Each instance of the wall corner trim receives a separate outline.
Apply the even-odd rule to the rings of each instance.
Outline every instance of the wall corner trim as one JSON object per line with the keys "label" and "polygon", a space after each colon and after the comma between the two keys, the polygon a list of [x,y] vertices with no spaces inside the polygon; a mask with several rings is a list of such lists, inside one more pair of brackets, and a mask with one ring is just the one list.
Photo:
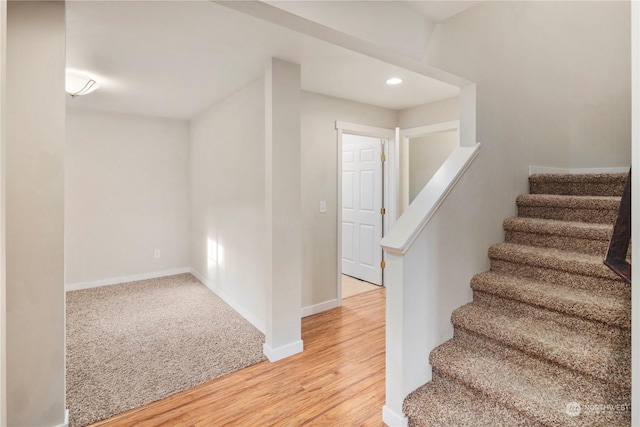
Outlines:
{"label": "wall corner trim", "polygon": [[302,352],[304,347],[302,339],[292,343],[273,349],[265,343],[263,345],[263,349],[264,355],[268,358],[270,362],[275,362],[286,358],[291,356]]}
{"label": "wall corner trim", "polygon": [[58,424],[51,427],[68,427],[69,425],[69,409],[66,409],[65,412],[64,422],[62,424]]}
{"label": "wall corner trim", "polygon": [[385,424],[390,427],[404,427],[408,426],[408,418],[403,415],[398,414],[386,405],[384,405],[382,409],[382,419]]}

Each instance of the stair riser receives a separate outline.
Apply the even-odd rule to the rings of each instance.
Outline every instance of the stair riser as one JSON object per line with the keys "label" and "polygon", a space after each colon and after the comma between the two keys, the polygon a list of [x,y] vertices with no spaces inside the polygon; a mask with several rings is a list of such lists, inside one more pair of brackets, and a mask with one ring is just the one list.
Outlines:
{"label": "stair riser", "polygon": [[[500,303],[506,306],[510,304],[520,304],[566,316],[554,321],[576,330],[583,330],[586,326],[593,327],[597,325],[584,324],[584,322],[595,322],[603,328],[622,328],[629,331],[631,324],[629,309],[630,303],[623,297],[619,298],[622,304],[616,306],[608,304],[601,306],[593,303],[589,304],[583,304],[569,300],[550,298],[546,299],[534,294],[517,292],[517,288],[505,287],[473,279],[472,288],[475,294],[500,299]],[[614,333],[608,329],[608,334]],[[516,305],[514,309],[520,307]],[[480,301],[484,301],[478,297]]]}
{"label": "stair riser", "polygon": [[602,337],[607,343],[607,350],[602,353],[601,357],[590,363],[588,358],[584,360],[569,355],[554,346],[505,333],[500,333],[485,327],[479,321],[476,325],[464,319],[457,319],[455,315],[452,320],[456,330],[461,329],[473,334],[490,339],[499,344],[505,345],[532,356],[540,358],[622,388],[630,390],[630,380],[631,376],[630,355],[631,338],[629,330],[624,330],[598,322],[576,317],[572,314],[556,312],[517,301],[482,292],[474,291],[474,304],[489,307],[506,308],[522,317],[548,322],[552,322],[560,327],[571,329],[577,331],[589,331]]}
{"label": "stair riser", "polygon": [[518,205],[518,216],[522,217],[546,219],[579,222],[605,224],[613,224],[617,217],[617,210],[607,209],[578,209],[561,207],[537,206],[524,206]]}
{"label": "stair riser", "polygon": [[483,291],[474,290],[474,302],[490,307],[495,307],[508,308],[524,315],[530,315],[536,318],[548,319],[567,328],[573,329],[577,331],[592,330],[604,336],[617,337],[630,337],[630,328],[621,328],[620,325],[630,325],[630,316],[617,317],[592,315],[583,313],[570,307],[562,307],[558,306],[548,307],[537,306],[524,301],[514,299],[510,296],[499,295]]}
{"label": "stair riser", "polygon": [[491,271],[493,271],[513,276],[517,276],[529,279],[542,281],[555,284],[559,286],[566,286],[574,289],[591,290],[599,292],[603,292],[623,298],[631,299],[630,287],[625,285],[622,281],[566,272],[549,268],[535,266],[497,259],[490,259]]}
{"label": "stair riser", "polygon": [[[409,418],[409,426],[414,427],[485,426],[508,427],[544,427],[544,425],[524,417],[521,413],[514,411],[487,399],[480,393],[467,387],[462,383],[448,376],[435,371],[431,382],[407,397],[403,409]],[[440,392],[437,397],[432,395],[427,402],[420,400],[420,393],[433,393]],[[411,416],[416,412],[418,416]],[[442,414],[443,409],[446,413]]]}
{"label": "stair riser", "polygon": [[[513,365],[524,366],[530,373],[536,371],[549,371],[550,378],[562,376],[566,382],[561,385],[566,390],[574,389],[580,393],[584,392],[591,395],[585,403],[626,404],[631,401],[629,392],[599,381],[590,377],[585,377],[565,368],[529,357],[519,351],[460,329],[456,329],[453,342],[449,342],[449,348],[443,352],[439,347],[431,353],[429,360],[436,375],[448,377],[459,382],[510,409],[521,413],[527,417],[549,426],[561,426],[581,427],[585,425],[609,426],[620,425],[629,425],[629,412],[611,412],[603,413],[597,424],[585,424],[585,420],[582,416],[573,418],[566,415],[565,405],[573,400],[570,394],[566,396],[567,400],[546,402],[543,390],[535,386],[536,392],[541,393],[538,401],[534,400],[524,402],[513,398],[513,393],[509,390],[511,384],[482,371],[477,374],[473,372],[472,364],[455,360],[463,357],[480,358],[478,363],[483,363],[488,351],[504,361],[502,365],[487,366],[490,371],[496,371],[497,376],[501,376],[501,372],[510,372]],[[454,342],[463,347],[455,353],[451,353]],[[546,406],[550,404],[554,407]]]}
{"label": "stair riser", "polygon": [[538,247],[552,248],[571,251],[604,257],[608,247],[609,240],[595,240],[548,234],[533,233],[518,231],[505,231],[505,241],[511,243],[533,246]]}
{"label": "stair riser", "polygon": [[542,425],[525,418],[519,413],[484,398],[482,394],[468,388],[463,384],[448,377],[434,372],[432,381],[411,393],[404,401],[403,409],[408,419],[409,426],[416,427],[482,426],[525,427],[542,427]]}
{"label": "stair riser", "polygon": [[[474,393],[484,396],[485,399],[489,399],[504,407],[508,410],[515,414],[519,414],[522,420],[523,425],[527,426],[552,427],[550,423],[546,423],[541,420],[531,419],[533,414],[529,415],[520,411],[514,407],[507,401],[501,401],[492,395],[487,395],[485,391],[476,388],[464,382],[464,379],[456,378],[455,376],[449,375],[447,371],[434,368],[433,373],[434,377],[444,378],[448,381],[462,384],[463,386],[468,388]],[[470,424],[469,427],[481,427]],[[511,426],[506,426],[500,425],[500,427],[513,427]]]}
{"label": "stair riser", "polygon": [[[548,269],[558,270],[572,273],[581,276],[591,276],[609,280],[619,281],[620,283],[624,283],[622,279],[605,266],[602,258],[590,255],[582,254],[572,254],[566,251],[561,251],[554,249],[549,249],[529,247],[507,243],[496,245],[492,245],[487,252],[491,260],[503,260],[524,265],[530,265]],[[544,280],[543,276],[540,280]]]}
{"label": "stair riser", "polygon": [[618,180],[620,182],[609,183],[575,184],[569,184],[554,182],[530,182],[530,194],[542,194],[565,195],[588,196],[613,196],[620,197],[624,189],[625,181]]}

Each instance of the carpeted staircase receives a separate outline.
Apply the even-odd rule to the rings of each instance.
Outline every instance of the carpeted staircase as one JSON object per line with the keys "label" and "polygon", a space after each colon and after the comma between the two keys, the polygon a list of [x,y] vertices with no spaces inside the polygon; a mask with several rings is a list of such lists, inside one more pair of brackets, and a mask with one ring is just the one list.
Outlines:
{"label": "carpeted staircase", "polygon": [[451,318],[455,329],[454,337],[432,351],[429,360],[433,370],[433,380],[411,393],[404,401],[404,410],[412,426],[630,426],[631,340],[630,286],[602,264],[627,175],[623,174],[596,175],[534,175],[529,178],[531,194],[517,197],[518,217],[504,220],[505,242],[489,247],[491,270],[474,276],[471,283],[474,294],[473,302],[455,310]]}

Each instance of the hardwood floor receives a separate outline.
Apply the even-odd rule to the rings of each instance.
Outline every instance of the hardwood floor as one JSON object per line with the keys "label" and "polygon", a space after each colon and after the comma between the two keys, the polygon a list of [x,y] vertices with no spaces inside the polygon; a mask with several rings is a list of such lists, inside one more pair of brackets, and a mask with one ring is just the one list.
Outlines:
{"label": "hardwood floor", "polygon": [[382,288],[344,299],[342,307],[304,318],[302,324],[305,352],[274,363],[264,362],[155,402],[94,424],[93,427],[136,426],[326,426],[383,426],[381,412],[385,396],[385,290]]}
{"label": "hardwood floor", "polygon": [[342,286],[342,298],[347,298],[351,296],[377,289],[380,287],[374,284],[352,277],[343,274],[341,286]]}

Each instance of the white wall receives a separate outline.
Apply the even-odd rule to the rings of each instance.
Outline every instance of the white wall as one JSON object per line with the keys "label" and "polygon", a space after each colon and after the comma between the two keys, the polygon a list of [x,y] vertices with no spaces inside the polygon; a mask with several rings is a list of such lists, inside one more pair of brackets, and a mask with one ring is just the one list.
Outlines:
{"label": "white wall", "polygon": [[7,10],[7,62],[5,134],[6,198],[6,234],[7,424],[11,426],[59,426],[65,422],[65,303],[64,282],[64,181],[65,113],[64,73],[65,65],[65,2],[9,2]]}
{"label": "white wall", "polygon": [[515,213],[515,195],[528,192],[527,174],[529,164],[564,167],[610,167],[630,165],[630,121],[629,2],[482,2],[476,6],[439,24],[433,35],[427,60],[430,64],[477,82],[477,138],[482,144],[478,157],[433,218],[439,244],[436,253],[442,271],[429,273],[441,279],[431,281],[439,287],[443,299],[438,311],[441,342],[452,335],[450,317],[452,310],[470,300],[469,280],[473,274],[488,269],[487,247],[503,240],[502,221]]}
{"label": "white wall", "polygon": [[451,121],[460,120],[460,98],[455,97],[400,110],[398,112],[397,126],[403,129],[429,125]]}
{"label": "white wall", "polygon": [[459,145],[459,131],[448,131],[446,132],[440,132],[410,139],[409,146],[409,203],[413,200],[449,156]]}
{"label": "white wall", "polygon": [[194,272],[210,287],[257,327],[264,331],[266,302],[265,279],[266,275],[265,192],[265,157],[264,136],[265,126],[264,103],[264,81],[260,79],[198,115],[191,122],[191,237],[190,264]]}
{"label": "white wall", "polygon": [[[307,308],[333,302],[337,299],[337,274],[340,267],[337,263],[337,213],[338,145],[335,121],[341,121],[393,129],[396,125],[396,111],[303,91],[301,124],[302,130],[302,175],[303,264],[302,289],[302,307]],[[323,215],[319,211],[319,201],[327,201],[327,212]]]}
{"label": "white wall", "polygon": [[[68,108],[65,175],[66,257],[66,281],[68,286],[114,278],[147,274],[188,267],[189,187],[189,124],[185,121]],[[154,249],[160,249],[160,258],[154,258]]]}
{"label": "white wall", "polygon": [[452,272],[446,279],[447,299],[440,308],[441,338],[446,339],[451,334],[450,311],[470,299],[469,280],[472,274],[488,268],[487,247],[503,239],[502,220],[515,214],[515,195],[528,192],[527,174],[529,164],[564,167],[610,167],[630,165],[630,121],[629,2],[482,2],[476,6],[439,24],[434,32],[427,59],[430,64],[477,82],[477,140],[483,143],[478,157],[435,216],[441,246],[437,252],[442,270]]}
{"label": "white wall", "polygon": [[428,63],[476,82],[478,105],[478,140],[490,151],[494,145],[500,147],[495,160],[506,168],[506,173],[522,178],[529,164],[569,168],[629,166],[630,160],[630,2],[526,2],[484,2],[439,24],[434,32],[427,56]]}

